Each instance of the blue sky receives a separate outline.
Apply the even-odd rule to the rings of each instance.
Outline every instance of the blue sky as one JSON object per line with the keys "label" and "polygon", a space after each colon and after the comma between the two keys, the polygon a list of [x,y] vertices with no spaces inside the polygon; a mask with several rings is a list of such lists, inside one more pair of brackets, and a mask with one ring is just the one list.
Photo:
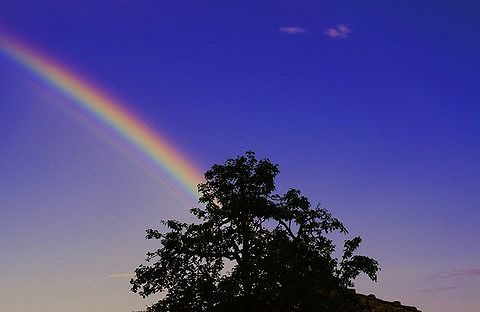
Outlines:
{"label": "blue sky", "polygon": [[[416,306],[423,311],[473,311],[480,303],[479,231],[480,177],[480,116],[478,15],[480,6],[470,1],[242,1],[226,3],[222,1],[82,1],[82,5],[56,1],[7,1],[0,2],[0,31],[19,38],[116,97],[198,164],[201,171],[250,149],[280,165],[279,191],[292,187],[301,189],[314,202],[320,201],[346,224],[352,234],[364,237],[363,252],[379,260],[382,270],[377,284],[359,278],[358,290]],[[109,134],[97,132],[92,125],[66,110],[69,99],[51,89],[0,53],[0,223],[0,247],[2,251],[0,309],[20,311],[64,311],[82,311],[94,307],[106,311],[141,309],[147,302],[129,293],[128,279],[116,274],[130,273],[142,260],[144,252],[154,246],[144,241],[144,229],[167,217],[188,219],[185,203],[164,188],[164,184],[143,171],[120,147],[110,143]]]}

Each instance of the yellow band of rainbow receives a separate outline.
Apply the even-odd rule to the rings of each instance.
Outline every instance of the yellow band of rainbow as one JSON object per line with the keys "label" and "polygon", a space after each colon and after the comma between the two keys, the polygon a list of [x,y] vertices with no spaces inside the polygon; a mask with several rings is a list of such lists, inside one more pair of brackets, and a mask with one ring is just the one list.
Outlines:
{"label": "yellow band of rainbow", "polygon": [[75,104],[102,123],[106,124],[111,129],[176,181],[185,191],[198,200],[197,184],[203,181],[201,171],[184,157],[164,138],[156,133],[141,120],[132,113],[126,110],[125,106],[69,70],[63,65],[49,58],[20,42],[4,35],[0,35],[0,51],[28,70],[47,82],[56,89],[74,100]]}

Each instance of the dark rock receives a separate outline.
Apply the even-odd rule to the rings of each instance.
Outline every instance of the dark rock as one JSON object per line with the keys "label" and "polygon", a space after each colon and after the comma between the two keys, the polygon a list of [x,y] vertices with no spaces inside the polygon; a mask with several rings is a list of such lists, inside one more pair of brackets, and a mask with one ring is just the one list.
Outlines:
{"label": "dark rock", "polygon": [[416,307],[410,306],[403,306],[400,301],[395,301],[391,302],[382,300],[377,298],[372,294],[369,295],[357,294],[361,302],[362,302],[366,305],[369,312],[421,312]]}

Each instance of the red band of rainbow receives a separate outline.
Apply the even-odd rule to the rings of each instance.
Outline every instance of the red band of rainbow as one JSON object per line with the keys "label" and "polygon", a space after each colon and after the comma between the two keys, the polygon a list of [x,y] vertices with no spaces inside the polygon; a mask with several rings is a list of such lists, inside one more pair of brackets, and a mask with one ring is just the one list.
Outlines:
{"label": "red band of rainbow", "polygon": [[175,148],[132,113],[127,111],[123,105],[71,71],[61,64],[28,47],[16,40],[0,35],[0,50],[15,61],[42,79],[46,81],[56,89],[74,100],[75,104],[102,123],[106,124],[111,129],[172,178],[190,195],[198,200],[197,184],[203,181],[202,174],[194,165],[178,152]]}

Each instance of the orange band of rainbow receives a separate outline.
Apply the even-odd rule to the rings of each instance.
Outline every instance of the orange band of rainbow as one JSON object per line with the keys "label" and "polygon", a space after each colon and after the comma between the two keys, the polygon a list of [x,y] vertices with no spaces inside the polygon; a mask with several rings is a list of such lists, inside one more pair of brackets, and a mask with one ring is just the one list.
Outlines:
{"label": "orange band of rainbow", "polygon": [[62,64],[46,57],[16,40],[0,35],[0,50],[5,54],[42,79],[49,83],[62,93],[74,100],[75,104],[106,125],[125,140],[147,158],[171,177],[190,195],[198,199],[197,184],[203,181],[201,172],[190,162],[177,152],[175,148],[137,117],[125,109],[123,105],[94,86],[70,71]]}

